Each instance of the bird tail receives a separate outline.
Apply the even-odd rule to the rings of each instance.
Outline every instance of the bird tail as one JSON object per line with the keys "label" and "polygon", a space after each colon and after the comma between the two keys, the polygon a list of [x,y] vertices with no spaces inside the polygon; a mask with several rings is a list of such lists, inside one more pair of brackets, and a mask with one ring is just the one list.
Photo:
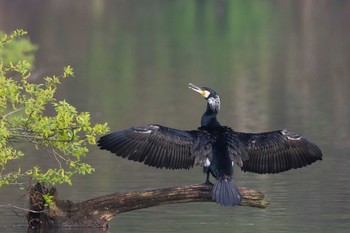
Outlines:
{"label": "bird tail", "polygon": [[219,178],[214,185],[212,192],[212,200],[214,200],[219,204],[223,206],[232,206],[239,205],[241,201],[242,197],[242,196],[239,190],[231,178]]}

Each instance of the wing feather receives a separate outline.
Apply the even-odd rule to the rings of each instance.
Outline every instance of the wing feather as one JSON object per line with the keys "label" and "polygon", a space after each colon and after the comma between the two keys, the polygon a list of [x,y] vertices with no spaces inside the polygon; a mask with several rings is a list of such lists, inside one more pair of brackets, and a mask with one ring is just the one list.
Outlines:
{"label": "wing feather", "polygon": [[300,135],[284,130],[276,131],[262,133],[236,133],[241,144],[245,149],[247,155],[246,157],[242,156],[243,163],[242,170],[248,172],[253,172],[262,174],[267,173],[277,173],[306,166],[318,160],[322,160],[322,152],[317,146]]}
{"label": "wing feather", "polygon": [[248,159],[248,155],[247,155],[245,147],[242,144],[239,137],[237,133],[230,128],[228,127],[224,127],[223,130],[224,130],[223,135],[225,141],[230,155],[232,161],[240,167],[244,166],[243,165],[243,161]]}
{"label": "wing feather", "polygon": [[179,130],[152,124],[144,126],[131,128],[106,135],[100,138],[97,145],[102,149],[107,150],[119,156],[127,159],[144,163],[144,164],[158,168],[179,169],[188,169],[196,165],[202,165],[202,161],[205,161],[204,157],[208,156],[211,152],[210,142],[207,133],[198,130],[188,131]]}

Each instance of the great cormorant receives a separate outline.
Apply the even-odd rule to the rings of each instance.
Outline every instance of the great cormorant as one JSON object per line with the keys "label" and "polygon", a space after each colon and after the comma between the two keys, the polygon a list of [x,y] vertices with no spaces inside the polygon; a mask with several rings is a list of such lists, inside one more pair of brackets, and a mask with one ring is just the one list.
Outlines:
{"label": "great cormorant", "polygon": [[207,108],[201,119],[201,126],[196,130],[187,131],[170,128],[155,124],[138,127],[134,127],[102,136],[98,142],[99,147],[127,159],[140,162],[157,168],[176,169],[189,169],[196,165],[201,165],[207,174],[206,183],[210,183],[209,178],[210,173],[216,180],[212,192],[212,199],[222,206],[234,206],[240,203],[242,196],[232,179],[233,171],[233,164],[238,165],[244,172],[265,173],[277,173],[306,166],[318,160],[322,160],[322,152],[317,146],[300,135],[286,130],[282,130],[260,133],[249,133],[237,132],[228,127],[221,125],[216,118],[220,108],[220,98],[214,90],[206,87],[201,88],[189,83],[189,88],[201,94],[207,101]]}

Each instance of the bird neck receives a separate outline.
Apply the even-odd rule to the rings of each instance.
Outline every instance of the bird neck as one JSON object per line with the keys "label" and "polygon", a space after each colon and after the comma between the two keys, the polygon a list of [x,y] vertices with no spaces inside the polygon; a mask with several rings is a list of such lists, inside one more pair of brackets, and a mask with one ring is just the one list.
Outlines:
{"label": "bird neck", "polygon": [[207,105],[207,109],[206,110],[202,116],[201,121],[201,127],[212,128],[219,127],[221,126],[217,119],[218,109],[214,108],[208,103]]}

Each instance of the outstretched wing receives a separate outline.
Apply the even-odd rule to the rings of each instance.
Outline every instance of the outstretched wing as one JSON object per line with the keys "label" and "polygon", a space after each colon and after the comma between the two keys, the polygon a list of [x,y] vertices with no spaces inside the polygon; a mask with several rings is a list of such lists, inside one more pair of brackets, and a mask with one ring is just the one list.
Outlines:
{"label": "outstretched wing", "polygon": [[135,161],[142,162],[147,165],[158,168],[177,169],[188,169],[192,168],[194,164],[198,165],[203,163],[205,159],[201,157],[209,156],[211,149],[210,144],[205,142],[205,133],[200,131],[184,131],[161,126],[159,125],[146,125],[148,126],[135,127],[102,136],[98,142],[99,149],[104,149],[124,158]]}
{"label": "outstretched wing", "polygon": [[262,133],[237,133],[239,140],[246,150],[248,156],[245,161],[243,157],[243,165],[241,168],[243,171],[263,174],[266,173],[277,173],[306,166],[318,160],[322,160],[322,152],[317,146],[300,135],[284,130],[277,131]]}

